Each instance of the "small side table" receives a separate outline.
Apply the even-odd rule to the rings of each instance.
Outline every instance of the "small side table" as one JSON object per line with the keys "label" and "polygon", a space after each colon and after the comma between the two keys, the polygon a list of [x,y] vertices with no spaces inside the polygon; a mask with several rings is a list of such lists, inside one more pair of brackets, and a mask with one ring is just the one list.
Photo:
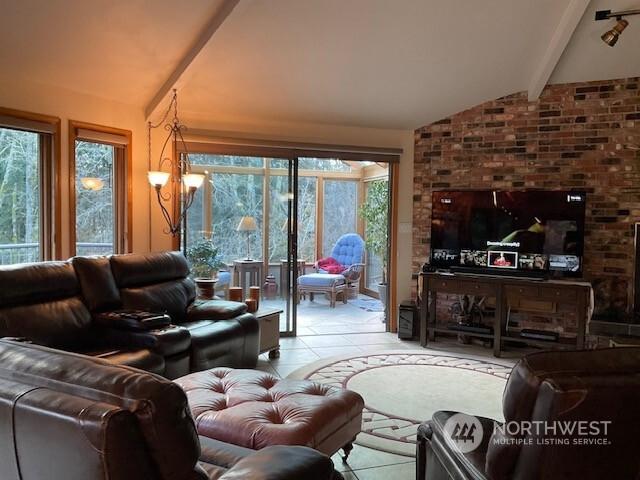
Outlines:
{"label": "small side table", "polygon": [[[280,259],[280,282],[279,286],[280,292],[280,297],[285,298],[286,277],[287,269],[287,259]],[[297,259],[297,273],[296,278],[305,274],[306,261],[303,259]]]}
{"label": "small side table", "polygon": [[[243,260],[234,260],[234,285],[241,287],[243,290],[244,299],[248,297],[248,286],[258,286],[262,288],[263,276],[263,262],[260,260]],[[247,273],[249,277],[249,282],[247,285],[246,281]]]}
{"label": "small side table", "polygon": [[260,354],[269,351],[269,358],[274,359],[280,356],[279,336],[280,326],[279,328],[280,314],[284,311],[280,309],[270,308],[261,308],[255,313],[260,325]]}

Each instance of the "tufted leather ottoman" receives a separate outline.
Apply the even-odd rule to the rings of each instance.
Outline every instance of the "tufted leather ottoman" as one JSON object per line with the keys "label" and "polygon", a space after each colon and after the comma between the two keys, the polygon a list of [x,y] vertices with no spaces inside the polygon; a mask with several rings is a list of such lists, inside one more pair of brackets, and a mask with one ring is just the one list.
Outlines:
{"label": "tufted leather ottoman", "polygon": [[346,458],[352,448],[352,443],[361,429],[362,413],[364,402],[361,396],[354,392],[303,380],[281,379],[265,372],[241,369],[217,368],[192,374],[175,380],[186,393],[199,435],[253,449],[259,449],[272,445],[301,445],[311,447],[330,456],[342,448]]}

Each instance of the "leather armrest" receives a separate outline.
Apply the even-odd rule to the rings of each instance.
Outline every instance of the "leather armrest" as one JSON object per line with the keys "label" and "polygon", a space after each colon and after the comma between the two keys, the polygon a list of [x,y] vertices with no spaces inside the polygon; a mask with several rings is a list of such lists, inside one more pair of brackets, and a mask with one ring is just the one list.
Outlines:
{"label": "leather armrest", "polygon": [[[467,453],[462,452],[444,438],[444,427],[448,419],[459,412],[443,411],[434,412],[432,420],[423,428],[421,424],[423,443],[427,444],[426,457],[437,458],[441,468],[447,472],[448,478],[459,480],[483,480],[487,479],[485,463],[488,445],[496,423],[494,420],[482,417],[474,417],[479,421],[483,431],[482,443],[474,450]],[[432,467],[428,464],[424,476],[428,478]]]}
{"label": "leather armrest", "polygon": [[234,466],[222,475],[219,480],[297,480],[301,479],[310,480],[334,480],[334,467],[330,458],[308,447],[290,446],[271,446],[260,450],[238,461]]}
{"label": "leather armrest", "polygon": [[247,305],[243,303],[221,300],[207,300],[209,301],[195,300],[189,307],[187,313],[187,321],[210,320],[225,320],[234,318],[246,312],[247,310]]}
{"label": "leather armrest", "polygon": [[121,347],[145,348],[166,357],[185,352],[190,348],[191,342],[191,338],[188,330],[184,327],[172,325],[163,328],[145,331],[132,331],[115,328],[101,328],[101,334],[104,343]]}

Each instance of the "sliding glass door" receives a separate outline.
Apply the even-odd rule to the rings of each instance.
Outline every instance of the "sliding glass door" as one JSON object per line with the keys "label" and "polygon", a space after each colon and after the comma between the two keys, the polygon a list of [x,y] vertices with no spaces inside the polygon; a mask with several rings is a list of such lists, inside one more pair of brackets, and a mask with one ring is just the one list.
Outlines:
{"label": "sliding glass door", "polygon": [[[248,259],[261,264],[262,275],[256,285],[261,288],[260,310],[275,309],[280,310],[280,328],[282,336],[296,335],[296,320],[295,301],[297,278],[296,262],[290,260],[297,256],[298,245],[297,210],[298,194],[297,161],[271,158],[204,154],[190,154],[193,172],[204,174],[206,178],[203,188],[199,189],[187,217],[186,235],[183,239],[183,247],[188,247],[203,239],[212,240],[222,260],[232,274],[226,278],[234,285],[241,280],[233,270],[238,267],[239,261]],[[315,211],[315,191],[308,182],[304,182],[303,195],[305,212]],[[305,223],[302,230],[304,251],[314,251],[314,228]],[[252,224],[252,229],[248,231],[241,228],[241,220]],[[219,289],[218,296],[225,290]]]}

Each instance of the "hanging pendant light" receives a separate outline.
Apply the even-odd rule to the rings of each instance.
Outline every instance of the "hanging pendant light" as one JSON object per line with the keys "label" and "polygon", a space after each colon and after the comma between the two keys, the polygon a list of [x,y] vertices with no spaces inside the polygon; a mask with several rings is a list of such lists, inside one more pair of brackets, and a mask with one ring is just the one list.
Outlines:
{"label": "hanging pendant light", "polygon": [[[175,237],[180,233],[187,211],[193,203],[196,191],[203,183],[205,175],[192,172],[187,147],[182,133],[187,127],[180,123],[177,112],[177,92],[174,88],[173,96],[168,108],[163,117],[157,124],[148,123],[148,145],[149,165],[151,161],[151,130],[163,126],[168,133],[159,157],[158,170],[149,171],[147,175],[149,183],[156,191],[158,203],[168,227],[165,231]],[[167,146],[172,139],[175,146],[180,142],[184,153],[178,154],[178,158],[172,159],[164,156]],[[174,199],[172,192],[163,193],[162,190],[170,180],[177,182],[180,193],[179,197]],[[175,209],[176,214],[172,215],[164,203],[171,203],[172,199],[179,202],[179,209]],[[173,109],[173,118],[169,123],[167,119]],[[170,172],[162,170],[166,166]]]}

